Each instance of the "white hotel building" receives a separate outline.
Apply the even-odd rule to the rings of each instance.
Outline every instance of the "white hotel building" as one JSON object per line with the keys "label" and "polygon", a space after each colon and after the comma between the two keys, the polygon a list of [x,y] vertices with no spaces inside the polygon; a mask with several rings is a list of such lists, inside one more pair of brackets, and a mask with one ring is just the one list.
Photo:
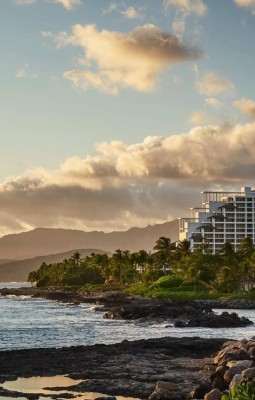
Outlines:
{"label": "white hotel building", "polygon": [[179,240],[188,239],[191,243],[191,251],[196,251],[201,249],[206,244],[207,248],[207,252],[216,253],[221,250],[225,242],[231,242],[236,250],[243,237],[251,237],[255,244],[255,190],[252,190],[251,187],[242,187],[240,192],[219,192],[215,191],[209,192],[202,192],[202,207],[191,208],[191,214],[190,218],[179,218]]}

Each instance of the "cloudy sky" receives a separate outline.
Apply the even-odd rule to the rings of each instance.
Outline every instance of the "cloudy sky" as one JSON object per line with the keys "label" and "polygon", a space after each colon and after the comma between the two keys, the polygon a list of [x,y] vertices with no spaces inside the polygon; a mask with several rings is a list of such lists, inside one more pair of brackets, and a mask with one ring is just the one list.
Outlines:
{"label": "cloudy sky", "polygon": [[255,55],[255,0],[3,0],[1,4],[0,20],[2,61],[0,65],[1,80],[0,213],[0,235],[32,229],[38,226],[110,231],[165,222],[180,216],[189,215],[189,206],[200,206],[200,191],[214,189],[238,189],[244,185],[253,186],[255,182],[255,83],[254,75]]}

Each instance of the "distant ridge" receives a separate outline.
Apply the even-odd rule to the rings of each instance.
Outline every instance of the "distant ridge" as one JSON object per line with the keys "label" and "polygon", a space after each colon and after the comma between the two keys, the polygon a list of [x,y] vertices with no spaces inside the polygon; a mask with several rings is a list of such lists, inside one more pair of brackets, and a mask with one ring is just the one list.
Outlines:
{"label": "distant ridge", "polygon": [[30,272],[39,268],[42,263],[45,262],[48,264],[56,262],[60,262],[71,257],[75,252],[79,252],[83,258],[92,254],[90,253],[95,253],[100,254],[105,252],[99,249],[98,249],[75,249],[70,251],[62,253],[50,255],[46,255],[33,258],[29,259],[14,261],[10,261],[0,265],[0,282],[10,282],[15,281],[19,282],[26,281],[29,273]]}
{"label": "distant ridge", "polygon": [[76,230],[44,228],[38,228],[31,231],[3,236],[0,240],[0,259],[21,260],[52,254],[57,254],[69,251],[73,251],[73,249],[101,249],[108,252],[113,252],[117,249],[136,251],[140,249],[151,251],[157,239],[161,236],[170,237],[173,242],[178,240],[178,219],[172,221],[143,228],[132,228],[126,231],[106,233],[97,231],[89,232],[85,232]]}

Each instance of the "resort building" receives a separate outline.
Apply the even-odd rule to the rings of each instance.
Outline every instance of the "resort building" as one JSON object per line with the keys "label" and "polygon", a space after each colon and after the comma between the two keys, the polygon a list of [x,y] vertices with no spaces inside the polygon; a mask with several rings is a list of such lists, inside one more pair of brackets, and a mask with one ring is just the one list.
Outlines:
{"label": "resort building", "polygon": [[221,250],[225,242],[231,242],[236,250],[244,237],[251,237],[255,244],[255,190],[252,190],[251,187],[242,187],[240,192],[219,192],[215,191],[209,192],[208,191],[202,192],[202,206],[189,209],[192,215],[188,218],[179,218],[179,241],[186,239],[190,241],[191,245],[191,251],[202,251],[206,249],[206,252],[215,254]]}

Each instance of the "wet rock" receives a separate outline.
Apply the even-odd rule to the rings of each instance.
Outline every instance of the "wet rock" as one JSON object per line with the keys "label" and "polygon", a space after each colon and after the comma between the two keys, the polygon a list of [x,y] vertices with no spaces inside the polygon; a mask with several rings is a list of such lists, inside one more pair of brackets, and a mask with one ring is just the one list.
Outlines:
{"label": "wet rock", "polygon": [[185,321],[181,320],[177,320],[173,322],[173,326],[179,328],[181,328],[186,327],[187,323]]}

